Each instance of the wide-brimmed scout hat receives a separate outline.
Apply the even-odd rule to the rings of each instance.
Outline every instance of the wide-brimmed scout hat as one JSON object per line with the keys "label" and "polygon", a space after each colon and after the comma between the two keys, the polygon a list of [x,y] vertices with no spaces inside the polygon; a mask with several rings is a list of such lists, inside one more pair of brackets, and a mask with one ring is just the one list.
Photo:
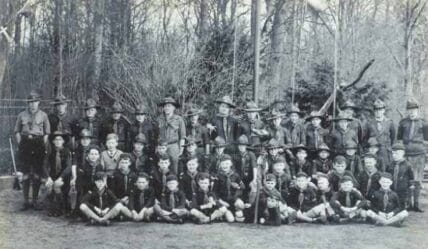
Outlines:
{"label": "wide-brimmed scout hat", "polygon": [[185,147],[189,146],[193,144],[197,145],[200,142],[193,137],[194,136],[188,136],[190,137],[186,137],[185,140],[185,144],[183,144],[183,147]]}
{"label": "wide-brimmed scout hat", "polygon": [[221,137],[217,136],[219,137],[217,137],[214,139],[214,143],[213,147],[226,147],[227,145],[226,141]]}
{"label": "wide-brimmed scout hat", "polygon": [[322,143],[318,148],[317,150],[318,152],[323,151],[331,152],[331,150],[326,143]]}
{"label": "wide-brimmed scout hat", "polygon": [[246,146],[252,145],[249,142],[248,137],[245,135],[240,135],[242,136],[238,137],[237,141],[234,143],[237,145],[248,145]]}
{"label": "wide-brimmed scout hat", "polygon": [[92,138],[94,137],[91,132],[90,130],[86,129],[82,129],[79,134],[79,137],[82,138]]}
{"label": "wide-brimmed scout hat", "polygon": [[416,109],[420,107],[420,105],[417,100],[416,100],[413,98],[412,98],[408,100],[406,104],[406,109]]}
{"label": "wide-brimmed scout hat", "polygon": [[404,150],[405,152],[405,147],[403,143],[404,142],[399,141],[397,142],[396,142],[392,145],[391,150],[393,151],[400,150]]}
{"label": "wide-brimmed scout hat", "polygon": [[229,97],[231,96],[225,95],[227,96],[223,96],[222,98],[216,100],[215,102],[218,103],[223,103],[228,105],[233,108],[237,107],[236,106],[233,102],[231,98]]}
{"label": "wide-brimmed scout hat", "polygon": [[71,102],[71,100],[69,100],[63,95],[61,94],[56,97],[55,98],[51,103],[53,105],[58,105],[65,104],[69,102]]}
{"label": "wide-brimmed scout hat", "polygon": [[100,107],[94,99],[90,98],[86,100],[84,108],[86,110],[92,108],[98,108],[96,109],[100,108]]}
{"label": "wide-brimmed scout hat", "polygon": [[41,100],[41,96],[36,90],[32,90],[27,97],[26,101],[28,102],[32,102],[39,101]]}
{"label": "wide-brimmed scout hat", "polygon": [[385,109],[386,107],[385,103],[381,100],[380,99],[376,99],[373,104],[373,109],[376,110]]}
{"label": "wide-brimmed scout hat", "polygon": [[314,118],[320,118],[322,121],[325,117],[326,116],[321,113],[322,112],[316,111],[312,111],[308,117],[306,119],[307,121],[311,121]]}
{"label": "wide-brimmed scout hat", "polygon": [[136,115],[140,115],[138,114],[142,115],[147,114],[147,109],[145,105],[143,104],[139,104],[135,107],[134,114]]}
{"label": "wide-brimmed scout hat", "polygon": [[49,135],[50,141],[52,141],[57,137],[59,136],[62,137],[65,143],[68,141],[69,135],[65,133],[64,133],[61,131],[55,131]]}
{"label": "wide-brimmed scout hat", "polygon": [[298,113],[296,114],[302,115],[303,113],[299,108],[297,105],[292,105],[289,111],[286,112],[289,114],[294,113]]}
{"label": "wide-brimmed scout hat", "polygon": [[259,112],[263,110],[263,109],[258,107],[258,106],[255,102],[251,101],[249,101],[248,103],[247,101],[245,108],[243,110],[246,112]]}
{"label": "wide-brimmed scout hat", "polygon": [[266,149],[271,150],[269,149],[274,149],[281,148],[284,146],[282,145],[281,145],[279,141],[273,138],[271,139],[270,139],[266,145]]}
{"label": "wide-brimmed scout hat", "polygon": [[111,109],[111,113],[123,113],[124,111],[123,107],[122,106],[119,102],[115,102],[112,106]]}
{"label": "wide-brimmed scout hat", "polygon": [[139,143],[146,144],[147,142],[146,136],[142,133],[140,133],[135,137],[134,142],[135,143]]}
{"label": "wide-brimmed scout hat", "polygon": [[171,104],[175,106],[177,109],[178,107],[179,109],[180,105],[173,97],[167,96],[169,97],[165,97],[158,105],[159,106],[163,106],[167,104]]}
{"label": "wide-brimmed scout hat", "polygon": [[350,122],[351,121],[353,121],[353,119],[346,116],[345,115],[343,112],[341,112],[333,119],[331,120],[335,121],[346,120]]}
{"label": "wide-brimmed scout hat", "polygon": [[376,138],[374,137],[370,137],[367,142],[369,148],[370,147],[379,147],[380,145],[380,144]]}
{"label": "wide-brimmed scout hat", "polygon": [[299,144],[295,146],[290,149],[294,152],[296,152],[301,149],[302,149],[306,151],[308,150],[308,147],[303,144]]}
{"label": "wide-brimmed scout hat", "polygon": [[282,118],[286,116],[286,114],[284,113],[280,113],[282,112],[273,109],[270,114],[271,115],[267,117],[266,120],[273,120],[278,118]]}
{"label": "wide-brimmed scout hat", "polygon": [[347,100],[341,107],[342,111],[344,109],[352,109],[357,110],[361,108],[359,107],[351,100]]}

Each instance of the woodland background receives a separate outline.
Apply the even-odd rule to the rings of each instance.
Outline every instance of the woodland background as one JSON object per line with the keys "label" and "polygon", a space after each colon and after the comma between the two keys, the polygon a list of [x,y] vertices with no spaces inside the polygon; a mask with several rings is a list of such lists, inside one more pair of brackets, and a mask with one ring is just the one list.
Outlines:
{"label": "woodland background", "polygon": [[[230,94],[238,104],[252,98],[255,21],[255,0],[0,0],[0,26],[8,28],[0,37],[0,118],[3,130],[1,140],[5,148],[17,113],[26,105],[23,101],[31,89],[40,89],[45,99],[51,99],[60,92],[73,100],[73,111],[79,113],[79,108],[87,97],[94,97],[106,107],[117,99],[130,110],[142,101],[154,115],[157,111],[156,104],[165,94],[173,94],[181,103],[192,102],[204,107],[209,113],[213,112],[213,100],[224,94]],[[320,108],[332,92],[336,72],[337,84],[349,83],[355,79],[363,66],[372,59],[376,59],[360,82],[337,98],[338,104],[349,97],[367,108],[379,96],[388,104],[388,115],[398,122],[400,109],[403,113],[406,99],[412,96],[428,107],[428,78],[428,15],[427,0],[260,0],[261,22],[259,105],[266,106],[275,101],[284,101],[288,107],[292,99],[307,112]],[[44,107],[49,111],[49,102],[44,102]]]}

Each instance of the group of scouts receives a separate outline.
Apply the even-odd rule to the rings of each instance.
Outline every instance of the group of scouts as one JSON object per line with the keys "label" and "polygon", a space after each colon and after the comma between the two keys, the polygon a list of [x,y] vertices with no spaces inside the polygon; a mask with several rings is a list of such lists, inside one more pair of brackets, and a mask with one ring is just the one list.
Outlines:
{"label": "group of scouts", "polygon": [[[362,108],[347,100],[334,119],[327,120],[325,115],[316,111],[307,116],[295,105],[283,113],[274,109],[262,119],[260,113],[262,109],[250,101],[242,108],[244,115],[238,119],[234,114],[235,105],[229,96],[217,99],[217,114],[202,125],[200,116],[204,111],[193,106],[182,116],[175,114],[180,105],[170,96],[159,103],[161,114],[156,118],[150,117],[144,104],[136,106],[132,120],[128,120],[120,103],[114,103],[105,119],[98,116],[99,105],[92,98],[85,102],[83,118],[76,118],[67,111],[68,100],[62,95],[53,100],[54,113],[48,115],[39,109],[40,95],[33,90],[27,98],[28,108],[19,114],[14,131],[19,148],[19,162],[24,199],[23,209],[47,210],[49,216],[67,216],[85,219],[94,224],[109,224],[112,220],[157,221],[176,223],[190,221],[200,224],[218,221],[235,222],[253,222],[270,225],[290,224],[296,222],[326,223],[371,222],[381,225],[401,225],[410,211],[422,212],[419,205],[419,197],[425,162],[424,142],[427,138],[428,128],[419,113],[419,104],[413,100],[407,103],[407,116],[402,119],[397,127],[385,114],[386,105],[380,99],[373,102],[372,117],[363,113],[368,108]],[[45,197],[40,201],[39,192],[43,192]]]}

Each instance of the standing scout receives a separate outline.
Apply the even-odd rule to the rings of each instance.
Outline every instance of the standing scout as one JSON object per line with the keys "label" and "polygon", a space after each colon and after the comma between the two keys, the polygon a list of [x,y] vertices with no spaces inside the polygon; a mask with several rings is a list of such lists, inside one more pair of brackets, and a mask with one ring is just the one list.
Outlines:
{"label": "standing scout", "polygon": [[306,144],[305,129],[305,128],[300,116],[303,114],[298,107],[293,105],[288,113],[289,115],[289,119],[284,125],[286,129],[287,129],[290,137],[290,142],[289,142],[291,146],[296,146],[300,144]]}
{"label": "standing scout", "polygon": [[135,143],[135,139],[139,134],[143,134],[146,138],[147,143],[147,147],[145,148],[146,152],[150,157],[154,157],[156,147],[156,143],[158,140],[158,135],[157,125],[153,124],[153,123],[149,118],[148,114],[147,109],[144,104],[139,104],[135,109],[135,122],[131,125],[130,130],[130,138],[133,140],[129,142]]}
{"label": "standing scout", "polygon": [[269,135],[268,131],[265,128],[264,124],[258,117],[259,112],[263,109],[259,108],[255,102],[248,102],[243,110],[246,112],[246,118],[239,123],[240,134],[244,135],[248,138],[251,145],[260,144],[262,140]]}
{"label": "standing scout", "polygon": [[[406,160],[405,155],[405,146],[400,142],[396,142],[392,147],[392,156],[393,162],[387,170],[393,177],[393,184],[390,188],[398,195],[401,207],[404,209],[408,208],[408,199],[413,198],[413,207],[416,207],[418,203],[417,197],[414,190],[415,189],[414,182],[414,174],[412,169],[412,165]],[[410,189],[412,191],[409,193]]]}
{"label": "standing scout", "polygon": [[337,124],[336,128],[332,131],[331,130],[329,141],[330,141],[330,145],[333,151],[337,154],[345,154],[345,143],[351,141],[358,145],[358,136],[356,131],[354,128],[350,127],[350,125],[353,120],[353,119],[346,116],[342,111],[333,121],[337,122]]}
{"label": "standing scout", "polygon": [[341,112],[344,117],[351,119],[349,123],[349,129],[353,130],[357,136],[357,140],[356,141],[358,145],[364,145],[368,138],[368,131],[367,126],[363,127],[361,120],[355,117],[357,111],[361,110],[361,108],[356,105],[352,100],[347,100],[341,107]]}
{"label": "standing scout", "polygon": [[101,121],[99,117],[97,115],[97,111],[99,107],[95,100],[94,100],[90,98],[86,101],[84,108],[85,112],[85,116],[76,123],[76,127],[75,132],[76,132],[75,137],[77,137],[82,129],[86,129],[89,130],[93,137],[92,139],[92,143],[99,145],[100,145],[101,139],[100,141],[101,135]]}
{"label": "standing scout", "polygon": [[51,132],[59,131],[67,136],[66,140],[68,141],[67,147],[74,151],[75,142],[74,131],[73,131],[75,124],[76,120],[72,114],[68,112],[67,108],[69,100],[63,95],[58,95],[51,104],[54,106],[54,112],[48,115],[49,120],[51,128]]}
{"label": "standing scout", "polygon": [[102,142],[104,143],[107,135],[113,133],[118,136],[118,149],[126,152],[130,150],[130,143],[129,145],[130,137],[130,125],[127,119],[123,116],[124,110],[121,104],[116,101],[111,108],[111,116],[106,119],[103,123],[102,128]]}
{"label": "standing scout", "polygon": [[210,141],[209,132],[207,128],[200,123],[200,115],[203,111],[202,109],[196,108],[192,106],[186,115],[189,119],[189,121],[186,127],[186,136],[188,137],[192,137],[195,141],[199,141],[199,145],[200,149],[197,150],[201,152],[202,152],[206,155],[210,155]]}
{"label": "standing scout", "polygon": [[158,105],[163,108],[163,112],[158,118],[158,123],[159,127],[160,139],[164,141],[168,144],[167,146],[169,155],[172,157],[171,168],[176,174],[178,171],[178,163],[179,157],[183,151],[184,139],[186,135],[185,125],[184,121],[182,117],[174,113],[175,109],[179,107],[179,104],[171,97],[167,97]]}
{"label": "standing scout", "polygon": [[[23,189],[24,201],[23,210],[26,210],[30,208],[40,209],[38,202],[38,198],[41,182],[41,178],[43,174],[43,162],[45,154],[46,146],[50,132],[50,124],[46,113],[39,109],[40,99],[40,95],[34,91],[31,92],[27,99],[28,107],[27,109],[18,115],[14,130],[16,140],[19,146],[20,171],[23,173]],[[29,201],[30,182],[32,186],[32,205]]]}
{"label": "standing scout", "polygon": [[385,114],[386,107],[383,101],[378,99],[374,102],[373,106],[375,118],[374,123],[372,129],[371,135],[376,138],[376,139],[379,144],[379,152],[378,152],[381,157],[383,162],[388,166],[391,162],[391,150],[390,152],[391,147],[395,141],[396,137],[396,130],[392,120],[386,117]]}
{"label": "standing scout", "polygon": [[414,203],[411,203],[411,210],[419,212],[423,211],[419,207],[419,198],[422,181],[424,177],[425,159],[426,149],[423,142],[428,140],[428,126],[425,120],[420,117],[419,110],[419,105],[416,101],[410,100],[407,104],[406,108],[408,112],[408,117],[400,121],[397,136],[397,140],[403,140],[406,150],[406,157],[410,164],[414,173],[415,189],[412,191],[414,196]]}
{"label": "standing scout", "polygon": [[68,191],[70,186],[69,182],[70,182],[71,165],[72,157],[70,150],[66,147],[64,145],[68,136],[59,131],[55,131],[51,136],[52,146],[44,161],[44,178],[46,178],[46,185],[49,195],[48,197],[50,201],[49,205],[48,214],[50,216],[59,216],[67,212],[66,207]]}
{"label": "standing scout", "polygon": [[218,105],[218,112],[211,122],[211,123],[207,124],[207,128],[209,129],[210,135],[212,139],[216,138],[218,136],[224,139],[226,143],[230,144],[236,140],[239,134],[239,128],[237,120],[231,116],[231,109],[236,107],[229,96],[225,96],[220,99],[216,100],[216,102]]}
{"label": "standing scout", "polygon": [[321,126],[322,121],[324,117],[324,115],[314,110],[306,120],[310,122],[306,129],[306,146],[307,146],[310,153],[310,159],[314,158],[316,153],[319,148],[319,146],[327,141],[329,133],[329,131]]}

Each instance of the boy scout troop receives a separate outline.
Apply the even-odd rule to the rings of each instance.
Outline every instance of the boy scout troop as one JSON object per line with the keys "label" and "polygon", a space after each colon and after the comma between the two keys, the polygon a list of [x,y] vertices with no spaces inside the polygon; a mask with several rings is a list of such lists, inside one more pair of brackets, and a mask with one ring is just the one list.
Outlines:
{"label": "boy scout troop", "polygon": [[[72,217],[88,221],[92,224],[108,225],[112,221],[124,220],[175,223],[193,222],[200,224],[225,221],[277,225],[304,222],[325,224],[330,223],[369,222],[379,225],[401,225],[410,211],[423,212],[419,204],[420,193],[426,154],[424,142],[428,140],[428,126],[419,113],[419,105],[414,99],[407,103],[408,116],[402,118],[397,127],[385,114],[386,104],[378,99],[373,104],[374,119],[355,117],[360,108],[349,100],[345,103],[330,125],[324,112],[312,111],[307,115],[295,105],[285,112],[272,110],[263,118],[262,108],[252,101],[242,106],[242,118],[235,113],[236,105],[228,95],[216,100],[217,112],[207,123],[200,120],[205,111],[192,104],[186,111],[173,97],[167,96],[159,103],[160,115],[155,119],[151,118],[146,106],[139,104],[132,110],[125,110],[119,102],[115,102],[107,113],[107,118],[102,118],[97,111],[101,108],[95,100],[89,98],[84,105],[84,115],[80,118],[72,116],[67,109],[68,99],[61,95],[53,100],[54,112],[48,115],[39,108],[41,96],[33,90],[27,98],[28,108],[18,115],[14,131],[19,148],[19,167],[23,175],[22,181],[24,201],[22,210],[46,208],[49,215]],[[47,194],[46,198],[38,198],[41,187]],[[128,112],[134,115],[133,121],[126,116]]]}

